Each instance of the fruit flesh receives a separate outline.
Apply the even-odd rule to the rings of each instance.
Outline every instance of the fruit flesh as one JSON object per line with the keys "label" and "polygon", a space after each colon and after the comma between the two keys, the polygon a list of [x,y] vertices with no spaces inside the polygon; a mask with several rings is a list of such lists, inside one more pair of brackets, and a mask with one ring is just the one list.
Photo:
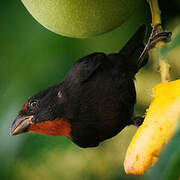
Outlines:
{"label": "fruit flesh", "polygon": [[178,118],[180,115],[180,80],[176,80],[171,82],[158,84],[154,89],[153,99],[149,108],[147,111],[145,119],[143,123],[137,131],[130,144],[127,151],[124,163],[126,173],[133,174],[143,174],[146,169],[154,164],[158,160],[158,156],[162,149],[167,143],[173,134],[178,122]]}

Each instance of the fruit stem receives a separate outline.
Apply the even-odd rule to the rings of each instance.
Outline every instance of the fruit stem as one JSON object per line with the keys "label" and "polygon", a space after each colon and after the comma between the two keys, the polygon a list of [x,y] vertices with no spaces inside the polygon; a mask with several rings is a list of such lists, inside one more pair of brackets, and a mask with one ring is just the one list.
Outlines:
{"label": "fruit stem", "polygon": [[150,6],[152,17],[152,25],[151,23],[152,27],[154,27],[155,24],[161,24],[161,12],[159,8],[158,1],[159,0],[148,0],[148,2]]}
{"label": "fruit stem", "polygon": [[[164,41],[160,41],[156,44],[155,48],[156,46],[159,50],[159,58],[158,56],[159,60],[160,70],[161,77],[161,81],[164,82],[168,82],[170,78],[169,71],[169,66],[170,66],[165,59],[162,59],[160,55],[160,51],[161,47],[165,45],[165,42]],[[151,26],[154,27],[155,24],[161,24],[161,12],[159,7],[158,0],[147,0],[150,6],[152,17],[152,22]],[[163,30],[162,26],[160,26],[158,27],[160,31],[164,31]]]}

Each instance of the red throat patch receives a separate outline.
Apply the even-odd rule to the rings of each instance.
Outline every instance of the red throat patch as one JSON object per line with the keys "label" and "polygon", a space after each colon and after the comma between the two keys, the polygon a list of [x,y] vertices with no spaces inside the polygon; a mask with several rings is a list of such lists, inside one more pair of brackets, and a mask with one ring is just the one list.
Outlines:
{"label": "red throat patch", "polygon": [[42,134],[44,134],[52,136],[65,136],[69,138],[70,138],[71,127],[69,123],[66,120],[62,119],[57,119],[50,121],[46,121],[38,123],[34,123],[29,126],[27,130],[29,132],[36,132]]}
{"label": "red throat patch", "polygon": [[23,105],[25,106],[22,107],[22,110],[26,110],[28,105],[27,103]]}

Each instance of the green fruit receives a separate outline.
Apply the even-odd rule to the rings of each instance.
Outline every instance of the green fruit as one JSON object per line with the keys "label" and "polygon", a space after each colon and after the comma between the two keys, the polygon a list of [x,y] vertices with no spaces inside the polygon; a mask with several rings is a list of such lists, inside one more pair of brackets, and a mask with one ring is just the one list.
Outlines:
{"label": "green fruit", "polygon": [[84,38],[93,36],[107,32],[121,25],[133,12],[138,6],[142,0],[22,0],[25,6],[35,19],[44,26],[54,32],[60,34],[67,36],[74,37]]}

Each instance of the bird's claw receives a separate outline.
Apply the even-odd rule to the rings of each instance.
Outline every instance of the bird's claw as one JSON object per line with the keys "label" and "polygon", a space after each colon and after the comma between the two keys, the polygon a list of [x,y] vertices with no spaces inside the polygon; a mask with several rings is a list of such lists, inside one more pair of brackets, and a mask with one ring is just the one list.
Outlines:
{"label": "bird's claw", "polygon": [[146,46],[147,50],[149,50],[153,48],[157,42],[161,41],[168,42],[170,40],[172,33],[168,31],[160,31],[160,29],[158,27],[162,24],[156,24],[153,28],[153,29],[147,44]]}
{"label": "bird's claw", "polygon": [[137,116],[138,117],[133,117],[132,122],[133,120],[133,123],[137,128],[143,123],[144,119],[143,117]]}
{"label": "bird's claw", "polygon": [[147,43],[144,49],[139,58],[138,65],[139,63],[138,68],[142,66],[143,63],[147,56],[149,50],[150,50],[155,46],[157,42],[162,41],[166,42],[170,40],[172,33],[168,31],[161,31],[159,27],[160,26],[162,25],[160,24],[155,24],[153,28],[151,34]]}

